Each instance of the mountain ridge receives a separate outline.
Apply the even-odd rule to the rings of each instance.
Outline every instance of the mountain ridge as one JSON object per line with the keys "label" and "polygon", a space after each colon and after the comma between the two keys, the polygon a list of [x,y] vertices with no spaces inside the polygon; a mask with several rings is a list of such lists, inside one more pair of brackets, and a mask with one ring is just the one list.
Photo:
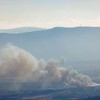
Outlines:
{"label": "mountain ridge", "polygon": [[[32,49],[33,47],[36,54],[36,55],[40,55],[39,54],[44,57],[44,55],[48,55],[51,54],[51,57],[59,57],[63,56],[65,57],[64,53],[68,54],[69,58],[71,56],[73,56],[72,59],[76,58],[75,59],[80,57],[81,56],[86,56],[83,53],[89,54],[88,55],[87,59],[90,56],[89,60],[91,58],[96,58],[100,55],[95,54],[98,52],[99,54],[100,47],[99,49],[100,38],[99,40],[100,34],[100,28],[98,27],[80,27],[70,28],[56,27],[51,29],[47,29],[36,31],[26,32],[22,34],[15,34],[1,33],[0,36],[0,43],[1,41],[0,47],[7,44],[7,43],[11,43],[19,47],[24,48],[24,49],[32,52],[33,53]],[[56,51],[55,53],[56,49],[61,50],[57,52]],[[40,52],[41,49],[43,54],[41,54],[41,50]],[[91,57],[93,55],[95,56]],[[89,51],[90,49],[90,53]],[[55,55],[57,56],[54,56]]]}
{"label": "mountain ridge", "polygon": [[28,32],[41,30],[45,30],[43,28],[33,27],[16,27],[18,28],[5,29],[0,29],[0,33],[5,33],[14,34],[18,34]]}

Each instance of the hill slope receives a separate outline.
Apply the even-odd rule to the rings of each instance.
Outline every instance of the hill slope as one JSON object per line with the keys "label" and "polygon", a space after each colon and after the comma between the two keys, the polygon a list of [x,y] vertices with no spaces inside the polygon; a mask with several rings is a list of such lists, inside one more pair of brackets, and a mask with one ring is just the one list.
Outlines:
{"label": "hill slope", "polygon": [[22,27],[18,28],[8,29],[0,29],[0,33],[5,33],[16,34],[20,33],[29,32],[41,30],[44,30],[42,28],[30,27]]}
{"label": "hill slope", "polygon": [[34,54],[38,57],[47,58],[55,57],[57,58],[64,57],[68,60],[66,61],[96,61],[100,60],[100,55],[99,57],[100,51],[100,45],[99,47],[100,41],[100,28],[92,27],[82,27],[70,28],[66,28],[56,27],[56,28],[45,30],[29,32],[21,34],[7,34],[1,33],[0,36],[0,47],[4,46],[7,43],[12,43],[20,47],[25,49]]}

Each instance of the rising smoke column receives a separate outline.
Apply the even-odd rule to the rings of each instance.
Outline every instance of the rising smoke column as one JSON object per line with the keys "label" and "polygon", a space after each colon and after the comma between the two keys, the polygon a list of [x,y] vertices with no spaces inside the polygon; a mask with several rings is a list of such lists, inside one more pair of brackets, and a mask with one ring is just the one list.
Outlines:
{"label": "rising smoke column", "polygon": [[44,73],[45,73],[44,77],[41,77],[44,79],[40,79],[45,81],[43,81],[44,83],[44,88],[45,86],[47,87],[51,86],[52,88],[53,84],[55,87],[57,83],[58,85],[59,87],[61,83],[63,86],[93,86],[97,84],[91,81],[93,80],[89,79],[91,78],[85,75],[83,75],[77,72],[76,70],[72,69],[65,68],[61,66],[60,65],[58,61],[54,60],[49,60],[46,65],[45,69],[43,69]]}
{"label": "rising smoke column", "polygon": [[29,76],[30,78],[31,73],[34,72],[35,68],[36,70],[37,64],[37,60],[29,53],[21,49],[18,49],[20,48],[13,46],[15,45],[8,44],[7,46],[0,51],[0,81],[2,81],[2,79],[16,81],[22,81],[28,78]]}
{"label": "rising smoke column", "polygon": [[55,84],[61,85],[65,87],[66,86],[91,86],[96,85],[88,76],[80,74],[75,70],[69,69],[66,67],[62,67],[59,61],[52,59],[47,62],[46,63],[44,59],[38,60],[28,52],[13,45],[9,44],[7,46],[0,51],[0,81],[9,80],[13,82],[14,81],[25,81],[40,82],[42,83],[42,87],[49,87],[56,86]]}

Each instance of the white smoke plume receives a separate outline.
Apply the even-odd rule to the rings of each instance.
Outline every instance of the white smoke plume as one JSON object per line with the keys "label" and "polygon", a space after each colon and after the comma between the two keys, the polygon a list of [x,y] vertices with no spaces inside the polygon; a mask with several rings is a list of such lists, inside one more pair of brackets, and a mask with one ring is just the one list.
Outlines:
{"label": "white smoke plume", "polygon": [[3,78],[3,80],[5,79],[9,79],[13,81],[19,80],[23,80],[28,78],[32,73],[32,71],[33,73],[35,69],[36,70],[38,63],[36,59],[29,53],[12,45],[10,44],[7,45],[7,46],[0,51],[0,80],[1,82]]}
{"label": "white smoke plume", "polygon": [[45,87],[52,87],[53,85],[72,86],[92,86],[97,84],[93,82],[92,81],[89,77],[78,73],[77,71],[61,66],[62,64],[59,63],[59,61],[53,59],[46,62],[43,59],[39,60],[38,60],[31,54],[13,45],[9,44],[7,46],[0,51],[0,82],[5,81],[26,81],[39,82],[43,83],[42,86]]}

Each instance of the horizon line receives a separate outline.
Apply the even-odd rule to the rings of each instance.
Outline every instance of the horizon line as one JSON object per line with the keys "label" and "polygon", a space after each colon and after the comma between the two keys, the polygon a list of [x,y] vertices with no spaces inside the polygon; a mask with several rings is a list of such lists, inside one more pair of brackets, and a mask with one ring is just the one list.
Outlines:
{"label": "horizon line", "polygon": [[32,26],[21,26],[19,27],[20,26],[16,27],[6,28],[0,28],[0,30],[8,30],[12,29],[25,28],[35,28],[46,29],[50,29],[59,27],[60,29],[60,27],[63,28],[71,28],[84,27],[88,27],[92,28],[92,27],[96,28],[100,28],[100,26],[60,26],[48,27],[44,27]]}

